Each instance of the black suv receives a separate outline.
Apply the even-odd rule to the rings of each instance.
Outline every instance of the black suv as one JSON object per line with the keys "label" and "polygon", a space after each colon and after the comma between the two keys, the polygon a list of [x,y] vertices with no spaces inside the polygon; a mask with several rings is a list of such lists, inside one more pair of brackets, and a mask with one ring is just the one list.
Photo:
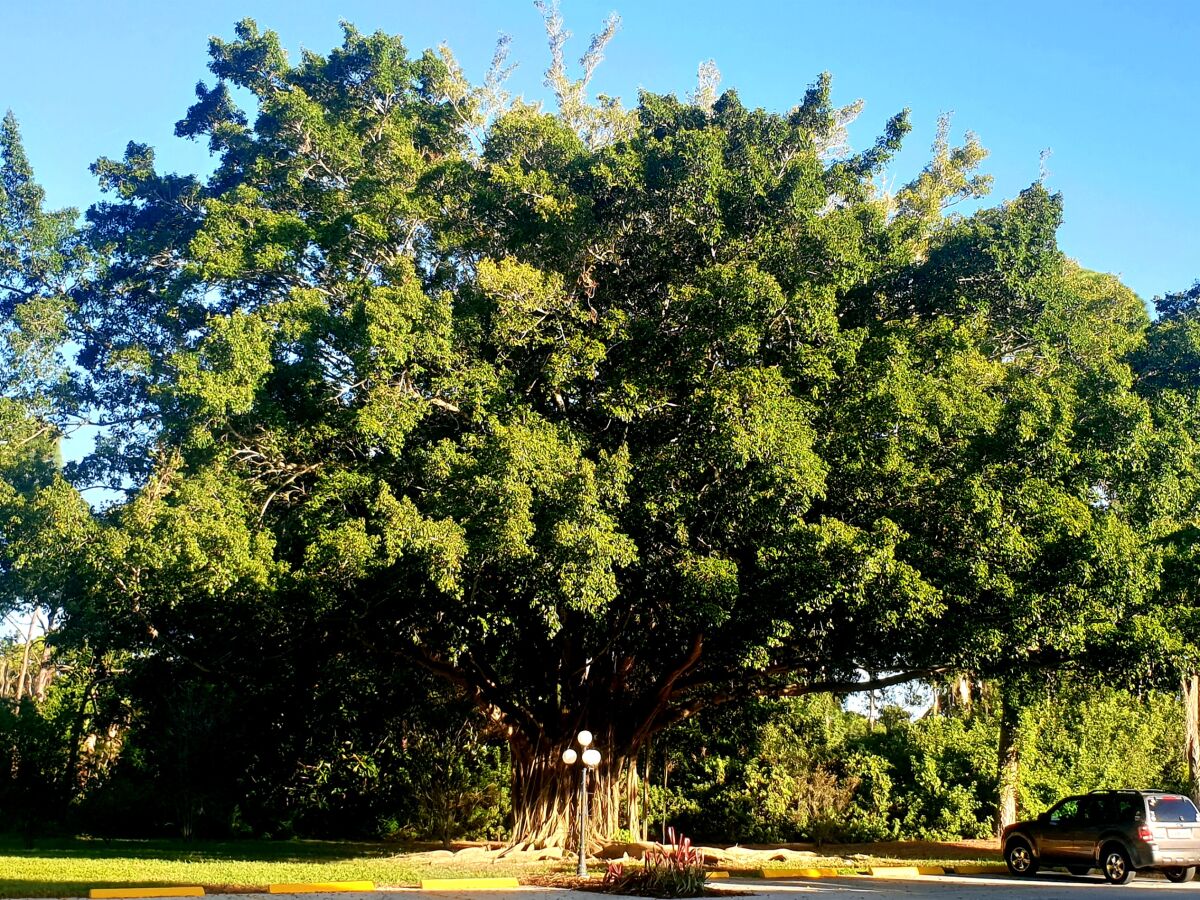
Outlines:
{"label": "black suv", "polygon": [[1139,870],[1160,869],[1170,881],[1183,882],[1193,878],[1200,859],[1200,816],[1190,798],[1162,791],[1112,790],[1065,798],[1034,821],[1019,822],[1005,829],[1002,838],[1005,862],[1014,875],[1032,875],[1042,866],[1065,866],[1072,874],[1081,875],[1098,866],[1109,883],[1127,884]]}

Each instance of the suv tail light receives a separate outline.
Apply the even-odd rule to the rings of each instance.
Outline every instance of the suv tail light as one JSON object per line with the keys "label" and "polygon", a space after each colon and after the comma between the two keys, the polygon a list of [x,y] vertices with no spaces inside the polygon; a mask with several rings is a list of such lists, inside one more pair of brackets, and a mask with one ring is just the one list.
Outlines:
{"label": "suv tail light", "polygon": [[1147,842],[1153,842],[1155,836],[1152,828],[1148,825],[1141,825],[1138,829],[1138,836],[1140,840]]}

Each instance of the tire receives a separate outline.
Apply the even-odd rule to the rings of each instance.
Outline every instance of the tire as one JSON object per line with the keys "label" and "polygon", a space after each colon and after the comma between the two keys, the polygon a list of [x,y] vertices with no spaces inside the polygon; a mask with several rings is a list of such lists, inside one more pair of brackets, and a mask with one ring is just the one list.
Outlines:
{"label": "tire", "polygon": [[1162,871],[1169,882],[1176,883],[1184,883],[1192,880],[1196,872],[1196,867],[1174,867],[1166,868]]}
{"label": "tire", "polygon": [[1132,881],[1136,874],[1128,853],[1121,844],[1112,843],[1103,848],[1100,857],[1100,867],[1107,881],[1112,884],[1123,885]]}
{"label": "tire", "polygon": [[1067,866],[1067,871],[1074,876],[1084,876],[1088,874],[1093,867],[1092,866],[1076,865],[1071,866]]}
{"label": "tire", "polygon": [[1033,854],[1030,844],[1022,838],[1014,838],[1005,846],[1004,859],[1010,873],[1020,877],[1026,877],[1034,875],[1038,871],[1039,865]]}

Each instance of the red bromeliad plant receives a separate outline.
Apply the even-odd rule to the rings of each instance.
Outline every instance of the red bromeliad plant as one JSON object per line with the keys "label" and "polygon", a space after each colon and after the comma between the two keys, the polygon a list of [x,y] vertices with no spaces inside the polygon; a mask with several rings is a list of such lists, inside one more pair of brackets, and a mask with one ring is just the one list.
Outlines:
{"label": "red bromeliad plant", "polygon": [[647,850],[642,867],[626,873],[623,863],[610,863],[604,881],[606,892],[666,898],[691,897],[702,896],[707,878],[702,853],[693,847],[690,839],[668,828],[668,846]]}

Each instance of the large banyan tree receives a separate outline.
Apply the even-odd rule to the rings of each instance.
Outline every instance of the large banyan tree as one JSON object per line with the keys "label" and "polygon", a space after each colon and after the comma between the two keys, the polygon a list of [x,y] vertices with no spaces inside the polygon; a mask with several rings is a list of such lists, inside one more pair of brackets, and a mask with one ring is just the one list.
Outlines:
{"label": "large banyan tree", "polygon": [[471,87],[447,51],[411,56],[398,38],[347,29],[342,47],[290,63],[274,34],[241,22],[235,41],[212,40],[212,74],[176,133],[208,142],[217,164],[206,178],[160,173],[145,145],[94,166],[108,199],[88,212],[87,235],[97,263],[75,292],[75,327],[88,402],[107,422],[96,451],[76,473],[129,493],[96,524],[72,614],[109,639],[161,654],[197,655],[198,634],[219,630],[239,653],[284,639],[290,628],[351,636],[378,657],[418,663],[470,696],[512,747],[516,841],[564,841],[573,793],[558,758],[580,728],[592,730],[604,758],[597,777],[597,832],[615,829],[626,774],[651,736],[702,708],[750,696],[848,690],[997,658],[1063,660],[1146,605],[1145,549],[1121,516],[1121,485],[1146,420],[1122,361],[1147,325],[1140,301],[1112,280],[1079,271],[1056,248],[1061,202],[1037,183],[1007,204],[958,217],[946,208],[986,193],[976,139],[953,146],[942,128],[928,166],[906,186],[888,192],[881,177],[910,125],[900,112],[866,150],[849,149],[845,128],[860,106],[836,107],[825,75],[786,114],[747,108],[732,90],[717,96],[710,66],[691,100],[645,93],[630,111],[585,90],[611,25],[584,56],[582,78],[568,76],[558,18],[550,8],[552,110],[505,98],[498,63],[483,87]]}

